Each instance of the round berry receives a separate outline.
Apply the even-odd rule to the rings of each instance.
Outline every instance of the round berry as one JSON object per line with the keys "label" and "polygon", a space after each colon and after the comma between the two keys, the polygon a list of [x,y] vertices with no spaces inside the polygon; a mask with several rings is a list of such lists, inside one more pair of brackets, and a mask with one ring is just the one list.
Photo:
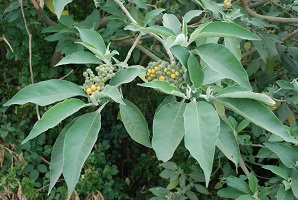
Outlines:
{"label": "round berry", "polygon": [[91,88],[87,88],[86,91],[86,93],[90,95],[91,93],[92,95],[92,89]]}

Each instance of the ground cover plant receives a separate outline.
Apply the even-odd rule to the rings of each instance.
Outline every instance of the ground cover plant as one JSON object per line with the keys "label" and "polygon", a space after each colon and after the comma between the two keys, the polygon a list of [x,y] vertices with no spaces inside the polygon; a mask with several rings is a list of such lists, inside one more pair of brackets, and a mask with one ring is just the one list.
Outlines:
{"label": "ground cover plant", "polygon": [[213,1],[209,0],[151,1],[138,0],[132,1],[115,0],[82,2],[58,0],[36,1],[10,1],[1,3],[1,54],[2,76],[1,141],[0,159],[2,176],[0,184],[2,198],[53,199],[252,199],[298,199],[297,142],[298,65],[297,28],[298,1]]}

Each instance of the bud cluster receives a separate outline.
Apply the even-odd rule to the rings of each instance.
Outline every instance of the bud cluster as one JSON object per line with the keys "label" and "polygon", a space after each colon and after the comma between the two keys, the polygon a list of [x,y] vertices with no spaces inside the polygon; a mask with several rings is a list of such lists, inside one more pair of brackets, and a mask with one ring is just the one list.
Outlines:
{"label": "bud cluster", "polygon": [[171,64],[167,62],[163,61],[159,61],[155,62],[150,62],[147,67],[146,79],[149,81],[151,81],[155,79],[158,80],[162,81],[166,81],[174,85],[179,88],[180,88],[184,80],[183,78],[183,74],[184,72],[182,68],[181,64]]}
{"label": "bud cluster", "polygon": [[91,94],[95,91],[100,91],[104,88],[105,84],[105,82],[109,80],[113,77],[115,76],[114,69],[114,67],[110,65],[106,64],[101,64],[103,65],[100,65],[95,68],[96,74],[89,68],[84,72],[83,71],[83,75],[85,78],[85,82],[83,85],[83,87],[87,94]]}

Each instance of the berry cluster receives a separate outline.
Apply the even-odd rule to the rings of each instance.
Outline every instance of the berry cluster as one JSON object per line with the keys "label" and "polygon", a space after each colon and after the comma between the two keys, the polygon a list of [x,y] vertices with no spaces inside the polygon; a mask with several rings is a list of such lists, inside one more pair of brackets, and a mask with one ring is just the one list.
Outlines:
{"label": "berry cluster", "polygon": [[158,61],[156,62],[150,62],[147,67],[146,79],[149,81],[151,81],[155,79],[163,81],[166,81],[174,85],[179,88],[182,84],[184,80],[183,77],[183,72],[184,72],[181,65],[179,64],[171,64],[167,62],[163,61]]}
{"label": "berry cluster", "polygon": [[224,0],[224,4],[226,8],[231,8],[231,4],[229,0]]}
{"label": "berry cluster", "polygon": [[104,64],[103,64],[96,67],[95,70],[97,73],[97,75],[96,76],[90,68],[88,68],[84,73],[83,71],[83,75],[85,78],[85,82],[83,85],[83,87],[86,93],[90,95],[91,94],[95,91],[99,91],[103,89],[105,85],[105,82],[115,76],[114,69],[114,67],[110,65]]}

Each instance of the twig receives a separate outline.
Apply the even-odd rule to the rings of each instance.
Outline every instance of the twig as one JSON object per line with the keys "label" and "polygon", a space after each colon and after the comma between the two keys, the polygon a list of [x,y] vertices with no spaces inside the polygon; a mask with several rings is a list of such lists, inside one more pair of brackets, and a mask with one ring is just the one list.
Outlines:
{"label": "twig", "polygon": [[59,80],[61,80],[65,78],[71,74],[72,72],[73,74],[73,70],[70,71],[70,72],[63,76],[64,77],[59,78]]}
{"label": "twig", "polygon": [[245,0],[241,0],[241,2],[242,6],[249,15],[253,17],[258,17],[262,19],[265,19],[271,22],[289,23],[298,23],[298,18],[287,18],[279,17],[267,16],[261,15],[257,13],[252,10],[251,9],[248,5]]}
{"label": "twig", "polygon": [[132,17],[128,11],[124,6],[119,0],[114,0],[120,7],[122,10],[132,23],[134,23],[138,24],[136,20]]}
{"label": "twig", "polygon": [[[32,65],[32,36],[30,32],[29,31],[25,16],[23,6],[23,1],[21,0],[19,0],[21,11],[24,22],[25,28],[28,35],[29,43],[28,41],[29,45],[29,66],[31,78],[31,82],[33,85],[34,81],[34,77]],[[38,105],[36,105],[36,111],[38,119],[39,120],[40,120],[40,116],[39,109]]]}
{"label": "twig", "polygon": [[241,156],[239,158],[239,165],[247,177],[249,176],[249,172]]}
{"label": "twig", "polygon": [[129,50],[126,57],[124,61],[124,63],[127,63],[129,59],[130,58],[133,51],[141,38],[142,34],[140,33],[135,40],[133,44]]}
{"label": "twig", "polygon": [[3,34],[1,38],[0,39],[1,42],[2,40],[8,45],[12,52],[13,53],[14,53],[13,48],[11,46],[9,42],[6,38],[4,34]]}
{"label": "twig", "polygon": [[298,29],[296,30],[283,38],[282,39],[283,42],[289,40],[290,39],[297,34],[298,34]]}

